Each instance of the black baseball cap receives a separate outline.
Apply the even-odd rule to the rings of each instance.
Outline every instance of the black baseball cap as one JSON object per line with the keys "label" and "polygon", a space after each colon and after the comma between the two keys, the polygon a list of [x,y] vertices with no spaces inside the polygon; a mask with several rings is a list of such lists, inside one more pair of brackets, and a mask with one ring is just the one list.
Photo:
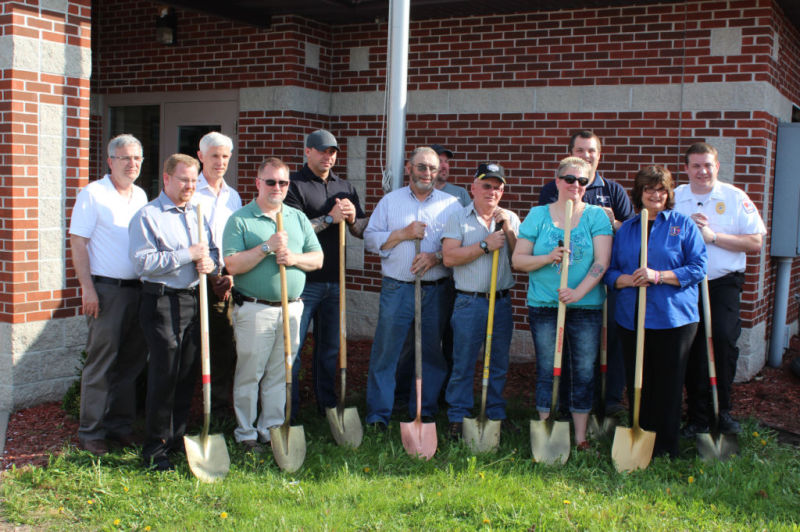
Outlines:
{"label": "black baseball cap", "polygon": [[319,129],[309,134],[306,140],[306,147],[315,149],[319,151],[325,151],[330,148],[334,148],[338,151],[340,150],[335,137],[328,131],[323,129]]}
{"label": "black baseball cap", "polygon": [[445,154],[448,158],[453,159],[454,155],[452,151],[438,144],[434,144],[430,146],[437,154],[438,155]]}
{"label": "black baseball cap", "polygon": [[476,172],[475,177],[480,180],[491,178],[499,179],[504,184],[506,184],[506,180],[504,176],[504,169],[499,165],[495,163],[480,163]]}

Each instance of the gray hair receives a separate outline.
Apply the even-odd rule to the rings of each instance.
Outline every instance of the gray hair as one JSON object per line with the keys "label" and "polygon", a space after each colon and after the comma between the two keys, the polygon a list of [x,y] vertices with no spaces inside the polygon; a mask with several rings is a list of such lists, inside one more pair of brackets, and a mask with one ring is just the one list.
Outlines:
{"label": "gray hair", "polygon": [[411,153],[408,160],[410,164],[414,160],[417,155],[424,153],[430,154],[434,156],[438,161],[438,155],[435,150],[430,147],[426,146],[422,146],[414,149]]}
{"label": "gray hair", "polygon": [[231,138],[219,132],[212,131],[202,137],[199,142],[199,149],[203,154],[209,149],[214,147],[221,146],[226,147],[232,151],[233,149],[233,142]]}
{"label": "gray hair", "polygon": [[141,143],[137,138],[130,134],[121,134],[111,139],[107,147],[107,153],[108,157],[114,157],[118,148],[120,148],[131,145],[136,145],[139,149],[140,155],[143,155],[143,148]]}
{"label": "gray hair", "polygon": [[558,178],[561,174],[562,170],[569,167],[575,167],[580,169],[586,172],[587,176],[591,170],[591,165],[583,159],[579,157],[568,157],[561,160],[558,167],[556,171],[555,177]]}

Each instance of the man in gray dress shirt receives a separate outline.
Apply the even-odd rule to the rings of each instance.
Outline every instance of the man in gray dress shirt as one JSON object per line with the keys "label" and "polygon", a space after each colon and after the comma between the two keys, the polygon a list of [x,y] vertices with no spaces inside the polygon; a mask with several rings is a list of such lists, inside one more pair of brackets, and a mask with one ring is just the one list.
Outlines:
{"label": "man in gray dress shirt", "polygon": [[486,413],[489,418],[495,420],[505,419],[505,401],[502,396],[509,362],[509,350],[513,328],[512,308],[510,290],[514,284],[510,261],[516,242],[520,221],[517,215],[498,206],[506,183],[502,167],[491,163],[483,163],[478,166],[475,179],[471,186],[473,202],[450,216],[442,235],[442,250],[445,266],[452,267],[456,291],[456,300],[450,324],[453,330],[453,367],[446,394],[448,404],[449,434],[452,439],[461,438],[463,417],[470,415],[474,402],[473,382],[477,356],[486,337],[493,256],[494,250],[499,250],[499,254],[488,392]]}
{"label": "man in gray dress shirt", "polygon": [[167,453],[182,450],[187,418],[198,371],[200,338],[197,292],[200,274],[212,274],[218,271],[219,255],[208,221],[202,220],[207,243],[199,241],[197,212],[190,201],[197,185],[199,162],[188,155],[174,154],[164,164],[163,178],[164,184],[161,194],[141,209],[132,219],[129,227],[130,257],[142,282],[140,320],[149,351],[146,411],[146,438],[142,453],[145,464],[158,471],[173,469]]}

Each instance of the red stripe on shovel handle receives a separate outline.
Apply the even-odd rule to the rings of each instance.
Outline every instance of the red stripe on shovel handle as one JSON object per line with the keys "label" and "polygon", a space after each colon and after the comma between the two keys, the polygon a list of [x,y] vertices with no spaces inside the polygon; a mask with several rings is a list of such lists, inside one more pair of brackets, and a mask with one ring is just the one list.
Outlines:
{"label": "red stripe on shovel handle", "polygon": [[601,366],[600,364],[600,369],[601,373],[607,373],[607,366],[606,364],[602,364]]}
{"label": "red stripe on shovel handle", "polygon": [[554,368],[553,375],[556,376],[561,376],[561,368]]}
{"label": "red stripe on shovel handle", "polygon": [[711,377],[710,380],[710,385],[716,387],[717,385],[717,378],[715,377]]}
{"label": "red stripe on shovel handle", "polygon": [[211,379],[209,374],[203,374],[202,377],[202,384],[209,384],[211,383]]}

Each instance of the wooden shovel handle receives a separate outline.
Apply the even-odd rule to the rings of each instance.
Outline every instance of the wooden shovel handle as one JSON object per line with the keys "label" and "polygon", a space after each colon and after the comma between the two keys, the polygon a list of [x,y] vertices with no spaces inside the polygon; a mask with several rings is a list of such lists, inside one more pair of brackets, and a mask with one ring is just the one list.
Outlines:
{"label": "wooden shovel handle", "polygon": [[[562,257],[561,266],[560,288],[564,288],[568,287],[568,274],[570,259],[569,251],[570,247],[573,204],[573,200],[567,200],[565,205],[564,226],[564,246],[567,250]],[[554,376],[560,376],[563,351],[564,327],[566,311],[566,305],[559,299],[557,315],[557,332],[554,361]]]}
{"label": "wooden shovel handle", "polygon": [[340,342],[339,357],[339,366],[342,370],[346,369],[347,364],[346,327],[346,295],[345,272],[345,259],[346,241],[345,222],[343,219],[339,224],[339,298],[339,324],[340,328],[339,337]]}
{"label": "wooden shovel handle", "polygon": [[[287,276],[285,265],[280,264],[279,266],[280,276],[282,317],[285,355],[286,381],[287,385],[292,385],[292,366],[293,362],[292,357],[290,329],[290,322],[288,298]],[[283,227],[282,208],[277,214],[277,231],[283,231]],[[287,420],[289,416],[291,407],[291,398],[287,396]]]}
{"label": "wooden shovel handle", "polygon": [[[639,428],[639,415],[641,399],[644,347],[646,304],[646,287],[644,286],[638,288],[638,302],[635,369],[634,396],[633,425],[635,428]],[[648,261],[648,213],[647,209],[642,209],[640,213],[641,231],[641,243],[640,268],[646,268]]]}
{"label": "wooden shovel handle", "polygon": [[[208,309],[207,275],[203,273],[199,273],[199,304],[200,326],[201,348],[201,366],[203,393],[204,434],[208,434],[208,427],[211,408],[210,379],[210,351]],[[198,242],[202,243],[206,242],[206,235],[204,229],[204,220],[202,210],[202,204],[198,203],[196,210],[198,222]]]}
{"label": "wooden shovel handle", "polygon": [[704,326],[706,339],[709,379],[712,395],[712,402],[714,410],[715,419],[719,417],[719,403],[717,385],[717,379],[715,365],[715,360],[712,333],[712,327],[708,279],[706,275],[701,283],[701,293],[703,309]]}

